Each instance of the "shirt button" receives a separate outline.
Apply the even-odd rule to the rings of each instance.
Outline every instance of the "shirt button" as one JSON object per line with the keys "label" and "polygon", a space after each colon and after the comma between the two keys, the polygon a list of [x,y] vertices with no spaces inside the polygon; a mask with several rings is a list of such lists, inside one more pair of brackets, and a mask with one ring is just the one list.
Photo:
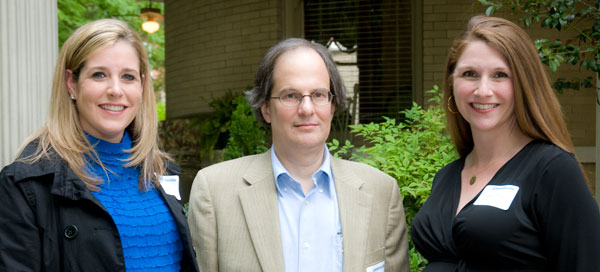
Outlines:
{"label": "shirt button", "polygon": [[309,203],[309,201],[307,199],[305,202],[305,205],[308,205]]}
{"label": "shirt button", "polygon": [[305,249],[306,248],[310,248],[310,243],[306,242],[304,244]]}
{"label": "shirt button", "polygon": [[323,190],[321,189],[318,191],[321,193],[323,193]]}

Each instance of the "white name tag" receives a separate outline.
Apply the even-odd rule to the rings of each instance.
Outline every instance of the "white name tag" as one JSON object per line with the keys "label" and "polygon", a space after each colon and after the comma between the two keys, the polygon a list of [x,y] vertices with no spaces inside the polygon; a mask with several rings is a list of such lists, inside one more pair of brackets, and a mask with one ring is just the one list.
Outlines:
{"label": "white name tag", "polygon": [[366,272],[383,272],[384,270],[384,262],[386,261],[382,261],[378,263],[371,266],[367,267]]}
{"label": "white name tag", "polygon": [[179,188],[179,176],[177,175],[171,175],[167,176],[161,176],[159,177],[159,181],[163,189],[167,194],[175,196],[178,200],[181,200]]}
{"label": "white name tag", "polygon": [[514,185],[487,185],[482,192],[473,205],[483,205],[492,206],[503,210],[507,210],[510,206],[519,190],[519,187]]}

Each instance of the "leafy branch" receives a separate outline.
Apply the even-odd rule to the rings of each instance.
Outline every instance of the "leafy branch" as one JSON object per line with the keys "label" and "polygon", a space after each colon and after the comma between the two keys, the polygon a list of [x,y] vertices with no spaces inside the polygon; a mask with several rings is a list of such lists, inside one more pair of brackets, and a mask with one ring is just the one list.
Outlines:
{"label": "leafy branch", "polygon": [[[579,66],[598,75],[600,71],[600,0],[479,0],[480,5],[487,6],[486,15],[490,16],[503,7],[509,8],[512,14],[521,16],[520,20],[527,28],[535,23],[544,28],[555,29],[559,31],[574,31],[575,37],[564,42],[558,39],[553,41],[546,39],[534,40],[535,46],[539,53],[540,59],[552,72],[556,72],[562,63]],[[592,77],[587,77],[583,79],[570,79],[558,78],[553,84],[553,88],[561,93],[565,90],[571,89],[590,88],[594,86]]]}

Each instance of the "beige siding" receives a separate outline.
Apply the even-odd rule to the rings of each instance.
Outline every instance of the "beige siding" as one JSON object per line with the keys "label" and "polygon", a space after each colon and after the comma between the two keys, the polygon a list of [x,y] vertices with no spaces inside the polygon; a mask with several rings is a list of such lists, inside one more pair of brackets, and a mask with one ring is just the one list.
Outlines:
{"label": "beige siding", "polygon": [[166,54],[166,87],[167,115],[168,119],[190,116],[209,112],[206,102],[213,97],[218,97],[228,90],[241,91],[252,85],[254,73],[259,62],[265,51],[282,38],[281,13],[281,1],[273,0],[234,0],[230,1],[212,0],[165,0]]}

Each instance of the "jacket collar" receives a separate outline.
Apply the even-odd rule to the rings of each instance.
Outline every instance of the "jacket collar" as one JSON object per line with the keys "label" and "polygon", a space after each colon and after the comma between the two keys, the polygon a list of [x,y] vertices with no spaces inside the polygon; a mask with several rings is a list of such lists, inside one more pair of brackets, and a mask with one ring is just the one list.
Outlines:
{"label": "jacket collar", "polygon": [[273,174],[270,150],[256,156],[250,164],[243,178],[249,186],[239,191],[239,196],[245,218],[252,242],[254,246],[256,254],[263,271],[284,271],[284,261],[279,222],[279,213],[276,187]]}
{"label": "jacket collar", "polygon": [[[98,201],[91,193],[81,179],[77,176],[63,159],[55,153],[51,152],[49,156],[38,161],[32,164],[28,164],[17,160],[14,164],[15,169],[14,176],[15,181],[19,181],[47,176],[46,180],[52,177],[52,182],[51,193],[58,196],[73,200],[87,199],[91,200],[100,206]],[[34,153],[37,148],[37,141],[28,145],[24,150],[20,158],[22,158]],[[167,169],[167,173],[174,175],[180,174],[181,170],[174,162],[168,162]]]}
{"label": "jacket collar", "polygon": [[[44,157],[34,163],[30,164],[20,161],[15,161],[13,164],[14,170],[13,175],[16,182],[37,178],[46,182],[52,182],[51,189],[52,194],[74,200],[85,199],[94,199],[85,185],[75,173],[71,169],[63,159],[51,151],[48,157]],[[37,143],[33,142],[27,146],[20,158],[23,158],[34,153],[37,147]]]}
{"label": "jacket collar", "polygon": [[[366,181],[358,177],[351,162],[332,157],[331,164],[334,180],[336,187],[341,224],[342,224],[344,258],[343,263],[343,268],[356,268],[362,266],[365,255],[365,249],[368,243],[370,218],[372,206],[372,196],[361,189]],[[360,220],[355,219],[360,218]]]}
{"label": "jacket collar", "polygon": [[[240,190],[239,195],[249,232],[259,261],[264,271],[283,271],[284,267],[283,252],[281,240],[277,194],[272,167],[270,150],[262,154],[257,155],[251,163],[243,177],[248,187]],[[368,226],[372,201],[372,197],[361,189],[365,182],[355,174],[351,164],[331,156],[331,166],[338,199],[338,203],[344,238],[344,267],[359,267],[362,263],[367,245],[368,234]]]}

